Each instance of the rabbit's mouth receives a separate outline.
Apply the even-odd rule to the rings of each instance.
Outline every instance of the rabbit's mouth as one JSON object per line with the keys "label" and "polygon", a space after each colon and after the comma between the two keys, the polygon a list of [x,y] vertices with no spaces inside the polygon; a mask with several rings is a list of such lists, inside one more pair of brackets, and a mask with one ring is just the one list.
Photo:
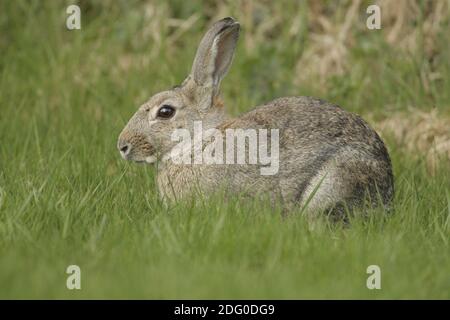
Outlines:
{"label": "rabbit's mouth", "polygon": [[119,140],[118,146],[121,155],[124,160],[131,161],[140,164],[150,164],[156,162],[156,155],[154,147],[149,143],[145,141],[141,140],[133,141],[135,143],[131,143],[125,140]]}
{"label": "rabbit's mouth", "polygon": [[144,165],[148,164],[152,164],[156,162],[157,160],[157,159],[156,155],[142,155],[142,156],[135,157],[137,156],[131,156],[126,159],[126,160],[131,161],[135,163]]}
{"label": "rabbit's mouth", "polygon": [[125,160],[140,164],[148,164],[156,162],[156,156],[151,154],[148,155],[144,154],[132,154],[134,153],[128,154],[123,154],[122,152],[122,158]]}

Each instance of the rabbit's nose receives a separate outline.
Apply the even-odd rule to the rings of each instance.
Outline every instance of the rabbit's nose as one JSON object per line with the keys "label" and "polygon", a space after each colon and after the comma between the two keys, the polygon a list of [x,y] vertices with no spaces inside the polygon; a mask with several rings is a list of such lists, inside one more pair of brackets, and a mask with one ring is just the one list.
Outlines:
{"label": "rabbit's nose", "polygon": [[131,150],[131,145],[129,143],[125,143],[125,142],[123,143],[119,143],[118,148],[123,158],[126,159],[126,158],[129,154]]}

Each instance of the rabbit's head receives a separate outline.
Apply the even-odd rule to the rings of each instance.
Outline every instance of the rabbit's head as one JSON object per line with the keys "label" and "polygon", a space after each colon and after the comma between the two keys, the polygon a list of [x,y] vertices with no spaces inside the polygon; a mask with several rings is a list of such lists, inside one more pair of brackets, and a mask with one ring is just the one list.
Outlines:
{"label": "rabbit's head", "polygon": [[181,85],[155,95],[142,105],[128,123],[121,133],[118,140],[118,149],[124,159],[139,162],[154,162],[173,148],[178,143],[170,138],[175,129],[187,129],[192,133],[194,121],[202,121],[203,128],[213,127],[224,120],[224,111],[218,98],[220,82],[228,70],[231,64],[239,34],[240,25],[233,18],[225,18],[215,23],[206,33],[200,43],[195,57],[190,75],[185,79]]}

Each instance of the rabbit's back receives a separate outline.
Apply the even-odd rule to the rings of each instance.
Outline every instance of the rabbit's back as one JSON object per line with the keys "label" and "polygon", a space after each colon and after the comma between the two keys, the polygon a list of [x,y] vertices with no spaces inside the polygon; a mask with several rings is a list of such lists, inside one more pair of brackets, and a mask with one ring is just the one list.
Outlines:
{"label": "rabbit's back", "polygon": [[275,128],[280,130],[287,139],[294,138],[298,143],[307,144],[318,142],[339,143],[363,143],[375,147],[385,146],[374,130],[359,116],[344,110],[338,106],[317,98],[300,96],[302,97],[285,97],[276,99],[252,110],[242,115],[235,119],[231,119],[222,125],[224,127]]}

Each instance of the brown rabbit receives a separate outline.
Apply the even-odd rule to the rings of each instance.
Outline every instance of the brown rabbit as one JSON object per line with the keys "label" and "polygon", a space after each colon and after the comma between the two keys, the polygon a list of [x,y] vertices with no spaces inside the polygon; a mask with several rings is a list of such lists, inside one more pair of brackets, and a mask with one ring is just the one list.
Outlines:
{"label": "brown rabbit", "polygon": [[[340,215],[348,209],[361,208],[366,202],[373,206],[381,205],[388,209],[394,194],[391,162],[384,143],[373,129],[358,116],[322,100],[309,97],[287,97],[274,100],[236,118],[226,116],[219,94],[220,83],[231,65],[240,29],[240,24],[231,18],[225,18],[215,23],[204,36],[198,48],[190,74],[181,85],[155,95],[142,105],[123,130],[118,141],[118,148],[123,158],[137,162],[158,163],[158,188],[164,200],[175,200],[199,192],[205,195],[224,186],[228,192],[243,193],[252,196],[259,194],[267,195],[274,201],[280,200],[286,208],[307,206],[309,213],[324,211]],[[278,139],[267,144],[279,146],[278,158],[279,168],[273,175],[261,175],[262,164],[250,164],[248,160],[242,164],[215,164],[175,163],[169,155],[178,144],[173,138],[173,132],[182,129],[195,134],[195,123],[201,121],[203,133],[214,128],[219,132],[236,129],[277,130]],[[268,139],[274,138],[275,131],[270,131]],[[245,146],[250,147],[248,139]]]}

